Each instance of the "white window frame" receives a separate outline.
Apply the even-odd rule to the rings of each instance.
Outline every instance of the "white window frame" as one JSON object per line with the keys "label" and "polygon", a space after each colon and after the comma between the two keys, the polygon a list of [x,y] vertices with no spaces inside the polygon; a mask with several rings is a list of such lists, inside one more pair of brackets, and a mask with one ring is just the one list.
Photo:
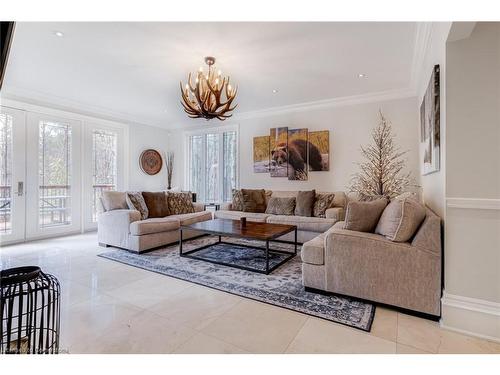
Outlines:
{"label": "white window frame", "polygon": [[[239,139],[239,124],[232,124],[230,125],[216,126],[199,128],[187,131],[184,132],[184,169],[186,172],[184,176],[184,189],[189,191],[191,184],[190,178],[191,176],[190,170],[191,166],[191,148],[190,137],[198,135],[204,136],[202,146],[203,156],[202,181],[205,181],[206,175],[206,134],[218,134],[219,140],[219,161],[223,161],[223,135],[227,132],[236,132],[236,188],[239,188],[240,174],[240,170],[239,166],[240,162],[239,153],[240,148]],[[219,197],[217,197],[217,202],[223,202],[224,169],[221,163],[221,168],[219,168]],[[205,191],[202,196],[205,197]],[[201,199],[201,196],[196,199]]]}
{"label": "white window frame", "polygon": [[100,130],[116,132],[118,136],[117,145],[117,191],[124,191],[128,185],[128,178],[126,158],[128,157],[126,143],[128,146],[128,126],[115,123],[108,123],[97,121],[87,121],[84,125],[84,132],[82,152],[83,167],[82,192],[82,200],[83,231],[89,231],[97,229],[97,223],[92,221],[92,205],[89,206],[93,199],[93,167],[92,163],[93,157],[93,130]]}

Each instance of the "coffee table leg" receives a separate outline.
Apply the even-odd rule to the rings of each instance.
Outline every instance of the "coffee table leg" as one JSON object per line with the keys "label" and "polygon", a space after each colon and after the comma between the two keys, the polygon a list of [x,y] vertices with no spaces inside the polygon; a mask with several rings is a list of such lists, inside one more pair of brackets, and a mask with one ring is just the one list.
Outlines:
{"label": "coffee table leg", "polygon": [[221,241],[221,237],[219,234],[218,239],[219,244]]}
{"label": "coffee table leg", "polygon": [[269,241],[266,241],[266,274],[269,274]]}
{"label": "coffee table leg", "polygon": [[179,250],[181,257],[182,255],[182,244],[183,240],[182,229],[180,229],[179,244]]}
{"label": "coffee table leg", "polygon": [[294,252],[296,256],[297,253],[297,228],[295,228],[294,245]]}

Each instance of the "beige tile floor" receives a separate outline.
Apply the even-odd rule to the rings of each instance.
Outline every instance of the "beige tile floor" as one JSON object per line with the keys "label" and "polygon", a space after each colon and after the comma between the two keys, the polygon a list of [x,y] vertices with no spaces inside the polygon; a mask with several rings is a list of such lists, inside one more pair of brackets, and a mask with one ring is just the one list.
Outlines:
{"label": "beige tile floor", "polygon": [[95,233],[64,237],[0,248],[0,269],[23,265],[39,265],[45,271],[58,277],[62,285],[61,348],[70,353],[400,353],[404,354],[425,353],[500,353],[500,344],[478,339],[441,329],[437,323],[407,315],[386,308],[377,308],[372,331],[367,333],[341,325],[164,276],[97,257],[104,249],[97,246]]}

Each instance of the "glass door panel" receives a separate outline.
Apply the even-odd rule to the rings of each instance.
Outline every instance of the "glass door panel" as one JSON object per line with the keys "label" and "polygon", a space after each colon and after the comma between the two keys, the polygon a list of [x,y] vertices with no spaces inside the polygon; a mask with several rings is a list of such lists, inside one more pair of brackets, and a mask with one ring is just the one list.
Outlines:
{"label": "glass door panel", "polygon": [[35,238],[41,236],[76,232],[80,230],[80,159],[80,124],[76,121],[44,115],[28,113],[27,160],[27,179],[28,183],[27,212],[28,237]]}
{"label": "glass door panel", "polygon": [[24,240],[25,234],[25,125],[25,112],[5,107],[0,107],[0,243],[4,244],[6,243]]}

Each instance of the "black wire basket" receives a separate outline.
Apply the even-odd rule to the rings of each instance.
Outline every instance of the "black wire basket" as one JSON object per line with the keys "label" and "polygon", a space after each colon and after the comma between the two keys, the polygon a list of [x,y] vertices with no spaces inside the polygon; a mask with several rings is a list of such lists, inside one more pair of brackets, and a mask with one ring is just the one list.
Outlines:
{"label": "black wire basket", "polygon": [[59,350],[60,306],[60,284],[54,276],[42,272],[39,267],[30,266],[7,269],[0,271],[0,309],[2,320],[0,328],[0,354],[57,354]]}

